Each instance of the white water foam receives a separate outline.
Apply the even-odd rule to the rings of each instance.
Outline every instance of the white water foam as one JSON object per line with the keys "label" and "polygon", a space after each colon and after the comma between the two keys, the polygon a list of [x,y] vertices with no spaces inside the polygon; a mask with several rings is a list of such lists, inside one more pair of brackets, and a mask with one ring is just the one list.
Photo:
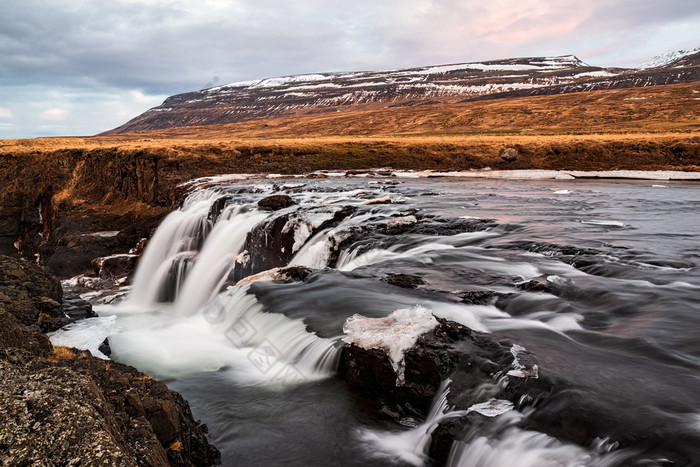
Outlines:
{"label": "white water foam", "polygon": [[110,345],[115,359],[135,366],[149,374],[161,378],[175,378],[201,372],[222,370],[227,372],[237,385],[264,385],[297,384],[329,377],[335,372],[339,351],[336,339],[321,338],[307,331],[303,321],[279,314],[263,312],[254,295],[248,293],[248,286],[241,286],[219,295],[199,312],[188,316],[173,318],[172,306],[163,306],[155,312],[146,312],[117,307],[100,307],[97,311],[102,314],[117,313],[114,318],[125,330],[110,336]]}
{"label": "white water foam", "polygon": [[205,303],[217,293],[228,275],[244,245],[247,233],[254,226],[269,215],[256,211],[241,213],[238,208],[233,208],[215,226],[197,257],[196,263],[187,277],[182,287],[182,292],[175,302],[176,314],[183,316],[194,313]]}
{"label": "white water foam", "polygon": [[595,446],[590,449],[563,442],[539,432],[520,429],[515,425],[524,417],[521,413],[513,411],[501,416],[496,423],[500,426],[499,432],[491,436],[479,435],[467,440],[453,442],[446,465],[452,467],[580,467],[584,466],[599,467],[607,467],[621,464],[630,454],[624,451],[607,452],[601,442],[600,450]]}
{"label": "white water foam", "polygon": [[458,418],[473,412],[492,418],[505,414],[513,409],[513,404],[509,401],[494,399],[473,405],[469,409],[460,411],[450,410],[447,403],[447,398],[451,381],[447,379],[442,384],[425,420],[413,429],[399,432],[367,429],[358,431],[358,439],[367,444],[366,449],[369,455],[376,458],[394,462],[398,461],[415,466],[423,466],[427,459],[427,449],[433,432],[442,421],[451,418]]}
{"label": "white water foam", "polygon": [[[406,259],[411,259],[424,264],[432,264],[433,260],[437,253],[444,250],[453,250],[457,248],[455,245],[466,246],[471,243],[476,243],[483,239],[496,235],[489,232],[467,232],[447,237],[439,238],[402,252],[395,251],[401,246],[385,249],[377,249],[371,250],[359,255],[347,252],[339,257],[337,268],[342,271],[351,271],[360,267],[376,264],[387,260]],[[529,268],[528,271],[533,272]]]}
{"label": "white water foam", "polygon": [[429,413],[424,422],[410,430],[397,432],[393,431],[362,429],[357,432],[358,438],[365,443],[366,453],[372,457],[392,462],[398,461],[415,466],[423,466],[427,457],[426,452],[433,431],[442,420],[466,415],[467,411],[458,411],[452,412],[448,411],[447,397],[449,393],[449,379],[442,384],[437,396],[432,405]]}

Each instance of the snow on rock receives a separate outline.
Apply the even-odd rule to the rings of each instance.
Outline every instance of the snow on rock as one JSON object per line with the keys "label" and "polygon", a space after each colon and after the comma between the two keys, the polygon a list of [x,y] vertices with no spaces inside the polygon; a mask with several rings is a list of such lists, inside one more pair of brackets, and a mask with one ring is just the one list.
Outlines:
{"label": "snow on rock", "polygon": [[476,404],[471,406],[466,413],[475,412],[488,417],[495,417],[511,410],[514,408],[514,404],[508,400],[496,399],[490,399],[489,401]]}
{"label": "snow on rock", "polygon": [[123,329],[116,323],[117,317],[115,315],[106,317],[88,318],[68,325],[48,335],[51,341],[54,346],[64,346],[87,350],[94,356],[103,359],[109,359],[99,348],[107,337],[114,333],[121,332]]}
{"label": "snow on rock", "polygon": [[527,350],[519,345],[515,344],[511,347],[510,351],[514,358],[512,365],[513,368],[506,375],[521,378],[538,378],[538,365],[534,364],[528,365],[528,358]]}
{"label": "snow on rock", "polygon": [[434,329],[439,324],[429,309],[417,305],[412,308],[400,309],[394,311],[384,318],[369,318],[356,314],[348,318],[343,326],[343,330],[346,335],[342,340],[347,343],[353,344],[364,349],[379,349],[385,351],[397,376],[397,386],[404,384],[404,355],[407,350],[414,346],[421,335]]}

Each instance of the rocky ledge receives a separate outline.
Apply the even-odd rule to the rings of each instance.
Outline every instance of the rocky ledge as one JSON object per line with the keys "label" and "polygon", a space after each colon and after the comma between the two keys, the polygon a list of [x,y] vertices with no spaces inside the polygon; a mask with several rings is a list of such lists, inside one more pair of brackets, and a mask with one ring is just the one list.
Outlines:
{"label": "rocky ledge", "polygon": [[[640,407],[632,405],[629,411],[620,403],[611,411],[609,396],[589,390],[564,370],[558,369],[514,342],[475,331],[455,322],[433,317],[428,309],[415,308],[397,311],[384,318],[368,318],[358,315],[349,318],[344,327],[347,345],[342,350],[338,372],[351,386],[373,399],[378,413],[409,429],[422,430],[430,438],[423,451],[417,453],[427,465],[455,465],[447,460],[457,446],[464,445],[479,436],[499,436],[517,430],[541,437],[549,436],[550,445],[561,442],[574,449],[579,446],[589,451],[587,465],[651,465],[650,459],[659,460],[652,465],[693,465],[698,456],[699,435],[667,422],[660,414],[649,413],[643,423],[636,415]],[[639,386],[654,386],[655,381],[634,381]],[[499,421],[497,417],[511,411],[511,416]]]}
{"label": "rocky ledge", "polygon": [[0,256],[0,417],[3,421],[0,430],[0,464],[5,465],[109,465],[186,466],[213,465],[219,462],[219,453],[206,439],[207,428],[194,420],[188,404],[178,393],[169,390],[166,385],[128,366],[94,357],[81,350],[53,346],[44,332],[55,328],[68,318],[61,311],[61,287],[57,280],[31,263]]}

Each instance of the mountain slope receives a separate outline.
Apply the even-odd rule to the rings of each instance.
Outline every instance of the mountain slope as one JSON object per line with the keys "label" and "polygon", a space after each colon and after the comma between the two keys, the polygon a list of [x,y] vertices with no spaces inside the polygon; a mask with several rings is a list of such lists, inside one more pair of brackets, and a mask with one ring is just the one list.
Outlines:
{"label": "mountain slope", "polygon": [[644,69],[663,67],[673,65],[688,56],[695,55],[700,55],[700,48],[689,50],[680,50],[658,55],[646,61],[636,68],[641,70]]}
{"label": "mountain slope", "polygon": [[532,57],[374,72],[326,73],[290,76],[235,83],[169,97],[159,106],[151,109],[107,134],[197,126],[218,125],[284,116],[337,112],[352,108],[382,108],[459,102],[467,100],[554,94],[681,83],[700,80],[700,67],[694,64],[681,69],[664,67],[640,70],[608,69],[590,66],[572,55],[555,57]]}

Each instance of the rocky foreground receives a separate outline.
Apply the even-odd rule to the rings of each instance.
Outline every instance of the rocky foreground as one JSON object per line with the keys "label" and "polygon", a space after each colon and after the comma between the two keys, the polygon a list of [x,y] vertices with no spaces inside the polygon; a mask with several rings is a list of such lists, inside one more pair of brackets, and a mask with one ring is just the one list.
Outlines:
{"label": "rocky foreground", "polygon": [[128,366],[94,357],[87,352],[63,347],[54,347],[42,331],[53,330],[67,323],[60,282],[32,264],[0,255],[0,420],[0,464],[5,465],[103,465],[192,466],[217,464],[220,454],[206,439],[207,428],[194,420],[188,404],[178,393],[169,390],[166,385]]}

